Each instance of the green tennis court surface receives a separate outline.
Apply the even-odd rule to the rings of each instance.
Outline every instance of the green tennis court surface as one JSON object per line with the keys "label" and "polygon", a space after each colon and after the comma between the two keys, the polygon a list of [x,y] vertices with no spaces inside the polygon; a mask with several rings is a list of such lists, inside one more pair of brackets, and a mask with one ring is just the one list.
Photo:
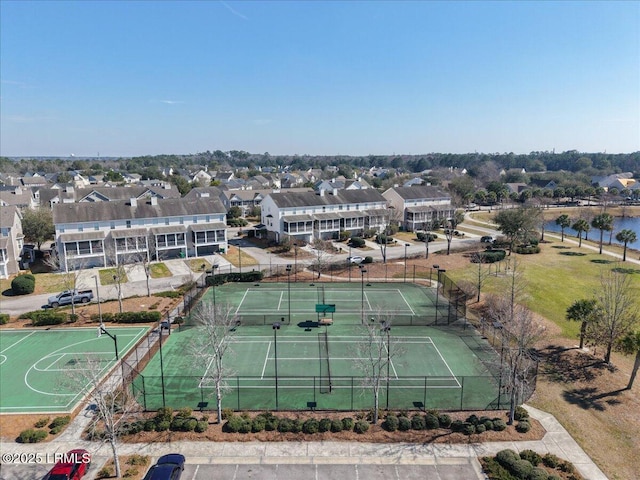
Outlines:
{"label": "green tennis court surface", "polygon": [[[209,289],[202,298],[203,302],[229,305],[240,318],[244,324],[267,325],[277,321],[291,323],[327,316],[354,324],[360,322],[361,318],[382,312],[393,313],[395,325],[434,324],[440,316],[441,323],[452,311],[442,297],[438,300],[435,289],[408,283],[368,283],[364,282],[319,284],[267,283],[253,285],[241,284],[227,284]],[[331,315],[324,315],[322,307],[330,307],[327,311]],[[436,314],[436,302],[440,306]]]}
{"label": "green tennis court surface", "polygon": [[[373,406],[373,391],[365,385],[362,365],[367,363],[358,347],[367,337],[364,327],[356,325],[333,324],[327,327],[306,328],[296,325],[283,325],[276,331],[270,326],[239,326],[230,353],[225,356],[226,365],[233,373],[226,381],[228,387],[223,402],[223,406],[239,410],[307,409],[310,405],[320,409],[349,410],[368,409]],[[385,371],[380,390],[380,406],[384,408],[388,402],[390,408],[423,408],[457,409],[496,408],[500,394],[499,378],[493,375],[492,363],[500,364],[484,340],[469,329],[454,327],[392,327],[388,334],[380,329],[375,340],[383,345],[383,355],[390,357],[388,390]],[[193,337],[203,333],[196,327],[173,331],[163,348],[163,380],[159,354],[155,356],[133,384],[138,394],[142,392],[148,410],[163,406],[163,383],[165,406],[215,408],[215,386],[202,380],[207,368],[188,354]]]}
{"label": "green tennis court surface", "polygon": [[[83,368],[82,359],[88,356],[99,361],[105,375],[116,363],[114,341],[106,335],[97,336],[97,328],[70,328],[46,330],[0,330],[0,413],[71,412],[81,399],[80,393],[69,391],[69,380],[64,378],[74,374],[67,373]],[[144,335],[148,328],[135,327],[127,328],[108,328],[109,332],[117,337],[118,351],[121,359]]]}

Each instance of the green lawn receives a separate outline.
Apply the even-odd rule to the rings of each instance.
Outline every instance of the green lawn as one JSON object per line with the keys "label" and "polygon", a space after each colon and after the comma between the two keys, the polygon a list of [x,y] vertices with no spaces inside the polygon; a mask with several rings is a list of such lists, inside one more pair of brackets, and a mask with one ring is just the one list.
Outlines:
{"label": "green lawn", "polygon": [[[187,264],[192,271],[197,273],[201,273],[206,270],[211,268],[210,262],[203,258],[194,258],[187,260]],[[204,270],[202,267],[204,264]]]}
{"label": "green lawn", "polygon": [[161,278],[173,276],[167,266],[163,263],[154,263],[149,265],[149,269],[151,278]]}
{"label": "green lawn", "polygon": [[[119,272],[114,268],[109,268],[105,269],[101,269],[99,272],[99,276],[101,285],[111,285],[116,283],[113,277]],[[123,278],[121,279],[121,283],[126,283],[129,281],[125,273]]]}
{"label": "green lawn", "polygon": [[[518,260],[527,282],[527,295],[526,302],[530,309],[552,321],[560,327],[564,336],[575,339],[579,332],[579,323],[565,320],[566,309],[576,300],[593,297],[600,285],[600,275],[602,271],[618,267],[631,267],[632,284],[637,293],[635,298],[640,298],[640,270],[636,266],[615,262],[612,257],[600,255],[593,251],[563,244],[559,241],[541,244],[541,254],[527,255],[511,255]],[[508,258],[500,264],[499,275],[495,277],[496,265],[491,266],[491,271],[495,273],[486,279],[482,293],[497,292],[505,292],[509,279],[504,274]],[[466,280],[473,283],[477,282],[477,266],[472,264],[462,269],[451,269],[446,272],[456,280]],[[486,270],[490,268],[487,264],[481,268]]]}

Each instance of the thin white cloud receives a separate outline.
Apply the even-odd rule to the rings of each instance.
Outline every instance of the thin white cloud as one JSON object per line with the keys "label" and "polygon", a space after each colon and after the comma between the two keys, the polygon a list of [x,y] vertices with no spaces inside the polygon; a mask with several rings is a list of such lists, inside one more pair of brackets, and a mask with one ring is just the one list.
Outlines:
{"label": "thin white cloud", "polygon": [[220,4],[221,2],[231,13],[240,18],[244,20],[248,20],[248,18],[244,15],[236,10],[223,0],[220,0]]}
{"label": "thin white cloud", "polygon": [[171,105],[180,104],[184,103],[183,101],[169,100],[160,100],[161,103],[163,103]]}

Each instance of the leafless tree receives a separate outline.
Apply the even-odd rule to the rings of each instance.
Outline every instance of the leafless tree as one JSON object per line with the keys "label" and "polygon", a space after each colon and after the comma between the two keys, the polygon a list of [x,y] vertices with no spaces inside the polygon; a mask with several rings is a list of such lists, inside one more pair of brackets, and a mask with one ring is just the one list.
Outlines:
{"label": "leafless tree", "polygon": [[231,348],[235,338],[235,333],[239,318],[232,307],[227,304],[214,305],[208,302],[201,302],[193,315],[198,332],[190,346],[190,355],[194,358],[194,362],[205,370],[201,379],[202,385],[211,385],[215,388],[217,409],[217,422],[220,423],[222,418],[222,400],[224,395],[230,388],[226,382],[234,373],[224,362],[225,357],[233,353]]}
{"label": "leafless tree", "polygon": [[392,234],[397,231],[398,224],[401,222],[404,212],[400,210],[396,209],[392,206],[388,205],[381,218],[382,224],[378,238],[378,242],[383,261],[383,263],[386,263],[388,241]]}
{"label": "leafless tree", "polygon": [[598,312],[596,326],[598,333],[598,342],[604,345],[606,350],[604,357],[605,362],[610,362],[611,352],[616,343],[630,331],[639,321],[637,294],[634,290],[630,279],[630,275],[614,271],[615,269],[601,270],[600,279],[600,285],[595,294]]}
{"label": "leafless tree", "polygon": [[321,239],[314,239],[312,246],[314,255],[313,266],[317,271],[317,278],[320,279],[321,277],[322,270],[325,269],[330,260],[332,256],[331,250],[332,248],[332,243]]}
{"label": "leafless tree", "polygon": [[90,432],[93,437],[101,438],[110,445],[115,467],[115,476],[120,479],[121,471],[118,453],[118,445],[123,426],[133,414],[139,410],[139,405],[129,389],[122,388],[121,379],[116,376],[104,379],[104,375],[110,365],[106,360],[95,354],[79,354],[74,360],[76,368],[68,371],[62,381],[66,388],[70,388],[84,396],[89,403],[95,405],[95,414],[90,426]]}
{"label": "leafless tree", "polygon": [[[66,263],[66,268],[62,264],[60,256],[56,254],[52,255],[45,259],[43,263],[53,270],[59,271],[62,285],[64,290],[76,290],[84,286],[83,278],[81,279],[82,274],[87,265],[87,260],[83,258],[79,258],[70,255],[65,259]],[[75,314],[75,295],[71,295],[71,304],[72,314]],[[68,268],[70,263],[74,268],[72,269]]]}
{"label": "leafless tree", "polygon": [[501,344],[501,375],[505,386],[510,393],[509,424],[513,423],[516,405],[522,402],[531,387],[528,380],[532,377],[531,373],[536,367],[534,345],[544,335],[544,328],[534,320],[532,312],[520,303],[524,300],[525,283],[522,270],[517,261],[513,262],[508,287],[503,295],[492,296],[487,302],[488,306],[488,315],[498,328]]}
{"label": "leafless tree", "polygon": [[484,259],[483,252],[474,252],[471,258],[472,262],[476,263],[477,267],[477,271],[475,275],[474,274],[477,297],[477,302],[480,302],[481,291],[487,279],[491,273],[491,269],[490,264],[486,269],[483,262]]}
{"label": "leafless tree", "polygon": [[390,381],[392,360],[402,353],[402,348],[391,334],[392,321],[396,312],[385,312],[378,310],[371,318],[370,323],[363,319],[363,324],[361,328],[362,334],[361,340],[356,342],[355,347],[356,368],[363,372],[362,385],[366,388],[371,388],[374,398],[373,424],[378,423],[378,417],[380,389]]}

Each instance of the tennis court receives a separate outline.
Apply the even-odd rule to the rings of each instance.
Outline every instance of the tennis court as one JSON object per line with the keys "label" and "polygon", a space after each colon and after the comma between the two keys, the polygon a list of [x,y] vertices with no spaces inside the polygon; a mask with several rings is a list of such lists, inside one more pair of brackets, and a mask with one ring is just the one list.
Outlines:
{"label": "tennis court", "polygon": [[[224,359],[233,374],[227,380],[227,392],[223,400],[224,406],[238,410],[318,409],[339,410],[370,409],[373,405],[372,390],[365,380],[367,360],[362,346],[370,337],[368,329],[361,325],[335,323],[329,326],[310,326],[309,322],[282,326],[276,330],[270,326],[238,326],[230,353]],[[478,355],[479,348],[486,353],[491,349],[475,332],[457,327],[393,326],[386,330],[376,323],[373,341],[381,346],[383,368],[380,387],[380,406],[394,408],[417,408],[463,409],[491,408],[501,401],[499,379],[492,374],[491,362],[500,362],[494,355]],[[163,347],[163,361],[156,355],[134,382],[134,388],[143,393],[147,409],[155,409],[164,405],[174,407],[215,408],[215,389],[206,379],[206,367],[188,354],[193,337],[203,333],[198,327],[174,330]]]}
{"label": "tennis court", "polygon": [[[97,327],[92,328],[71,328],[44,330],[0,330],[0,413],[44,413],[71,412],[82,398],[79,392],[70,391],[68,377],[71,371],[84,369],[82,361],[89,356],[98,362],[104,375],[116,365],[115,341],[107,335],[97,336]],[[117,340],[118,352],[121,359],[144,336],[148,329],[144,327],[123,327],[107,329]]]}
{"label": "tennis court", "polygon": [[[359,324],[361,319],[382,312],[393,313],[396,324],[433,324],[440,316],[440,321],[446,321],[451,311],[443,298],[439,299],[435,289],[409,283],[363,283],[300,284],[291,283],[235,284],[231,283],[209,289],[202,298],[202,302],[209,303],[226,304],[239,316],[244,324],[256,324],[267,325],[276,321],[290,323],[328,316],[346,323]],[[436,302],[439,306],[436,314]]]}

